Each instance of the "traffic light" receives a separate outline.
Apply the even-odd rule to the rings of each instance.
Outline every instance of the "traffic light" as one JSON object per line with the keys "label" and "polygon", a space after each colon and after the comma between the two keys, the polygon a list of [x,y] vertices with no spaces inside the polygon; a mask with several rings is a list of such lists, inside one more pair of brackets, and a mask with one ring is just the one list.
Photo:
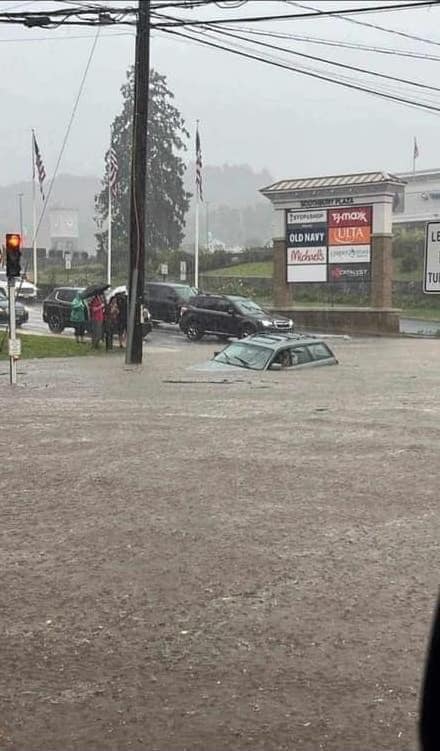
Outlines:
{"label": "traffic light", "polygon": [[6,234],[6,274],[8,279],[20,276],[21,270],[20,262],[21,256],[21,235],[16,233]]}

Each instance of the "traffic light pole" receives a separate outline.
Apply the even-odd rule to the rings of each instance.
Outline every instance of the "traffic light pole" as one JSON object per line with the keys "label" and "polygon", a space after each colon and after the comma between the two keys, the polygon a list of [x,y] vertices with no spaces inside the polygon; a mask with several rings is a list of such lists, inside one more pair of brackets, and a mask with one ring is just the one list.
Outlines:
{"label": "traffic light pole", "polygon": [[16,318],[15,295],[15,278],[8,278],[8,288],[9,296],[8,294],[9,306],[9,348],[10,370],[10,385],[16,385],[17,381],[17,361],[14,352],[14,348],[16,345]]}
{"label": "traffic light pole", "polygon": [[142,364],[142,309],[144,293],[146,199],[147,145],[150,40],[150,0],[139,0],[136,42],[134,96],[132,142],[130,215],[128,318],[126,360],[127,364]]}

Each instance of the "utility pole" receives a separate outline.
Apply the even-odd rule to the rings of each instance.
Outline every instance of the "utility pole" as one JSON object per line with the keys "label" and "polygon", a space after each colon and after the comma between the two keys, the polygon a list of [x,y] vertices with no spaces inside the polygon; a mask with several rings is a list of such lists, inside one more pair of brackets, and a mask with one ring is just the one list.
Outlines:
{"label": "utility pole", "polygon": [[127,336],[126,364],[142,364],[142,309],[144,293],[146,198],[147,146],[150,40],[150,0],[139,0],[136,40],[132,146],[131,167],[131,179],[129,261],[128,329]]}

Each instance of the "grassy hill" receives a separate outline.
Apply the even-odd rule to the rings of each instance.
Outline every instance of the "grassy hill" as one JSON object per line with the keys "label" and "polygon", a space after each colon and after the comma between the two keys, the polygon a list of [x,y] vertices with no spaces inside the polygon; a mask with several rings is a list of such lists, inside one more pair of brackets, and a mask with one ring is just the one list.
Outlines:
{"label": "grassy hill", "polygon": [[[225,267],[207,272],[202,272],[207,276],[232,277],[230,278],[238,277],[242,278],[249,277],[271,278],[273,271],[273,261],[265,261],[263,262],[256,262],[244,263],[232,266]],[[422,279],[422,270],[418,269],[403,273],[400,269],[399,259],[395,259],[394,264],[394,269],[393,278],[397,281],[413,281]]]}

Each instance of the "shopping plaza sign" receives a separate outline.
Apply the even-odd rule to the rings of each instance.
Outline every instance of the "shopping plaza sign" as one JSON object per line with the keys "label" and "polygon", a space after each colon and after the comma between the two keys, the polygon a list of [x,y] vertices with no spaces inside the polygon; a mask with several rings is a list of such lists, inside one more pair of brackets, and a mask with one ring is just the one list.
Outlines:
{"label": "shopping plaza sign", "polygon": [[291,283],[318,282],[349,282],[370,281],[372,218],[372,206],[340,206],[336,209],[330,201],[326,210],[286,210],[287,281]]}

